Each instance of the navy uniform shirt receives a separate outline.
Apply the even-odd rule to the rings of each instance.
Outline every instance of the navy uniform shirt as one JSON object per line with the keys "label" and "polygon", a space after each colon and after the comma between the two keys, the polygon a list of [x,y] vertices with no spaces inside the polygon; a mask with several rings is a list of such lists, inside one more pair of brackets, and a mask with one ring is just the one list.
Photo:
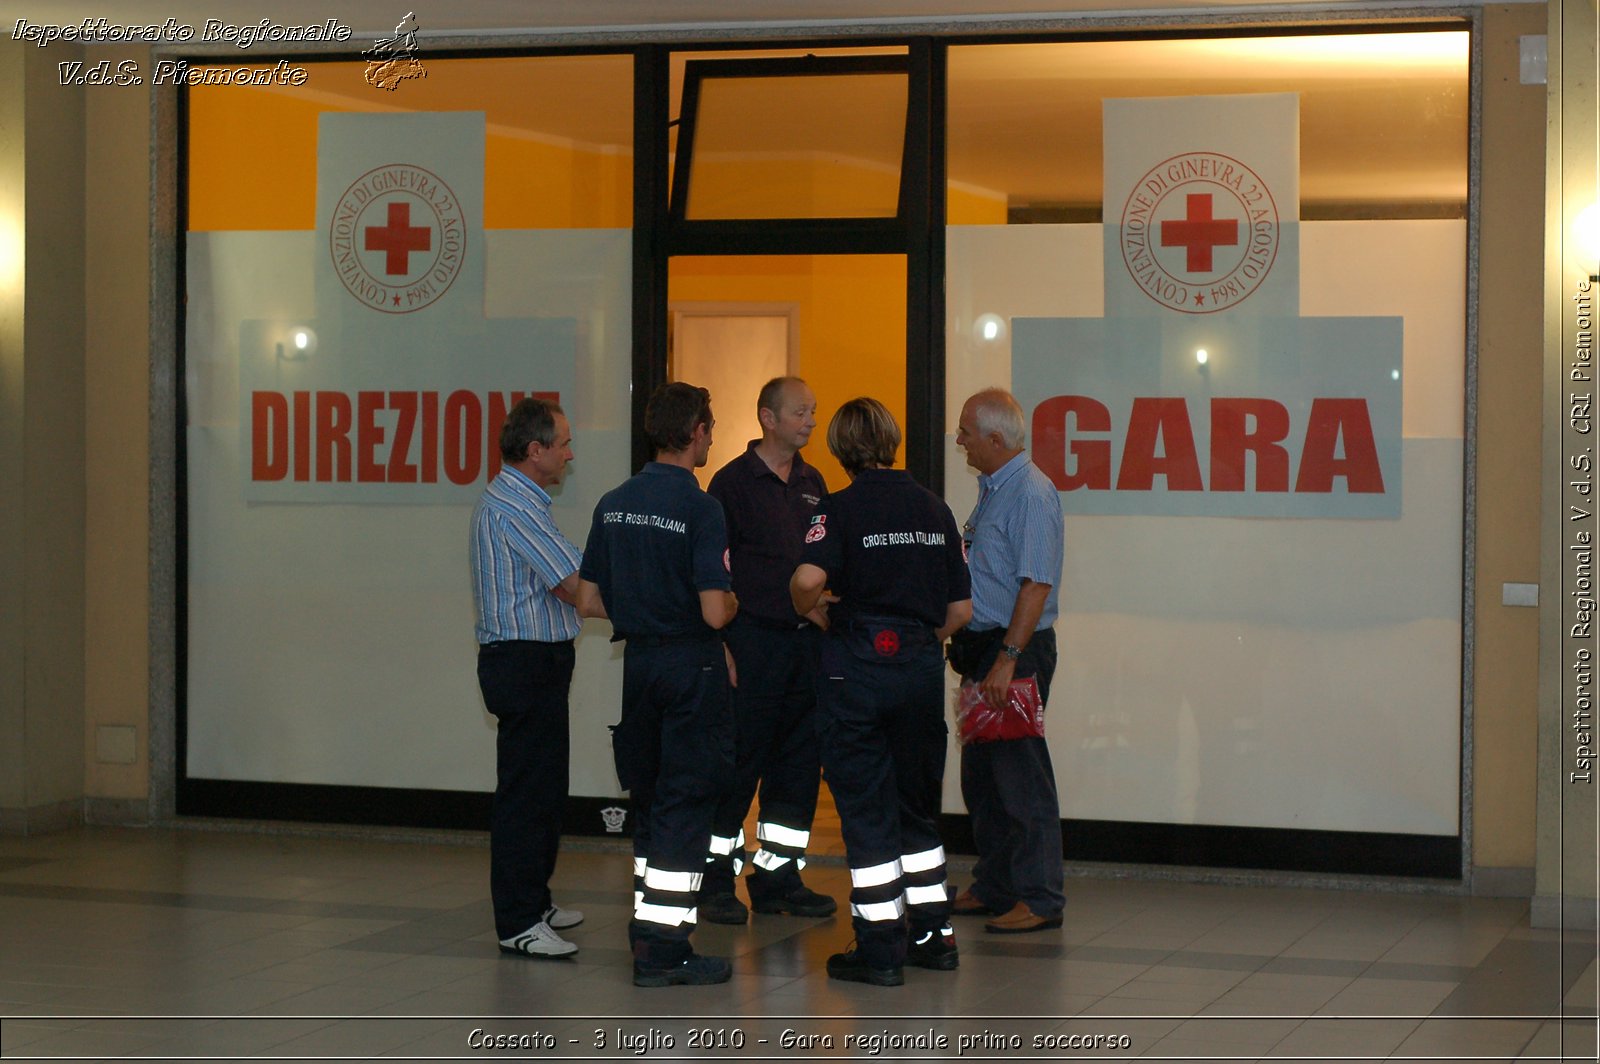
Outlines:
{"label": "navy uniform shirt", "polygon": [[970,582],[958,527],[948,506],[902,470],[863,470],[848,487],[824,500],[806,536],[801,562],[817,566],[828,574],[828,589],[841,600],[829,609],[834,623],[859,616],[899,616],[937,627],[944,623],[948,604],[970,598]]}
{"label": "navy uniform shirt", "polygon": [[758,440],[750,442],[745,452],[720,468],[711,481],[707,492],[721,503],[726,517],[733,591],[739,599],[741,615],[776,624],[799,624],[789,593],[789,581],[800,560],[804,537],[820,501],[827,496],[825,483],[819,472],[796,454],[786,484],[756,452]]}
{"label": "navy uniform shirt", "polygon": [[703,619],[698,591],[730,589],[724,516],[721,506],[701,490],[692,472],[681,467],[652,461],[626,482],[604,495],[596,506],[579,576],[597,585],[617,637],[713,635]]}

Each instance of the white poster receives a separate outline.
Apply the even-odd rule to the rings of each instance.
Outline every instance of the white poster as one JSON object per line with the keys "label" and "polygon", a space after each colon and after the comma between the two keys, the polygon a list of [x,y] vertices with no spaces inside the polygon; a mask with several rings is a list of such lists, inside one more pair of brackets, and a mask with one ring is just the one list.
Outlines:
{"label": "white poster", "polygon": [[[581,544],[596,500],[627,475],[630,460],[631,234],[627,229],[483,230],[484,124],[482,114],[322,115],[316,230],[190,232],[186,252],[187,773],[197,779],[479,791],[493,790],[495,726],[479,695],[467,550],[472,506],[499,466],[498,431],[506,410],[525,394],[557,394],[573,426],[576,457],[551,509],[565,535]],[[606,725],[616,720],[622,670],[606,624],[581,634],[572,697],[573,794],[618,794]]]}
{"label": "white poster", "polygon": [[1015,392],[1029,414],[1034,460],[1058,487],[1068,514],[1397,518],[1401,508],[1402,324],[1399,318],[1301,317],[1298,203],[1298,98],[1292,95],[1105,100],[1104,316],[1013,320]]}
{"label": "white poster", "polygon": [[[1399,519],[1380,521],[1069,514],[1057,636],[1061,657],[1047,712],[1047,732],[1065,819],[1446,835],[1460,830],[1461,570],[1464,449],[1466,222],[1459,219],[1306,222],[1301,225],[1301,308],[1312,322],[1353,316],[1404,321],[1404,502]],[[962,225],[948,231],[949,348],[947,410],[984,386],[1010,387],[1017,336],[1003,328],[990,339],[973,326],[989,316],[1005,321],[1102,321],[1103,225]],[[959,518],[976,506],[978,482],[951,434],[946,443],[946,498]],[[959,780],[947,775],[944,809],[961,810]]]}
{"label": "white poster", "polygon": [[571,319],[492,319],[485,316],[483,200],[485,123],[482,112],[387,115],[322,114],[319,127],[317,255],[312,259],[316,315],[267,317],[242,322],[240,338],[240,420],[247,454],[245,498],[260,502],[436,503],[470,501],[499,470],[498,433],[508,409],[525,396],[570,397],[576,374],[576,323]]}

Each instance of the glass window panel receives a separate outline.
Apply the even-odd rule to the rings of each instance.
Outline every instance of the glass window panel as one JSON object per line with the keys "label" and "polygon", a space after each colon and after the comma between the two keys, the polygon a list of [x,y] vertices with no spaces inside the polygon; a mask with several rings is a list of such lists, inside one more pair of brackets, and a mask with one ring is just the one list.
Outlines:
{"label": "glass window panel", "polygon": [[[1199,477],[1181,513],[1082,511],[1083,486],[1062,490],[1067,544],[1057,633],[1062,648],[1049,733],[1068,818],[1453,835],[1459,831],[1462,510],[1466,363],[1467,33],[1433,32],[1194,40],[961,46],[950,49],[947,274],[947,496],[959,518],[972,511],[978,487],[953,439],[955,415],[970,394],[991,384],[1018,389],[1035,459],[1049,449],[1073,472],[1104,446],[1114,489],[1131,436],[1130,394],[1182,405],[1192,423]],[[1296,343],[1231,351],[1206,337],[1246,335],[1228,314],[1166,314],[1111,305],[1106,294],[1133,269],[1117,251],[1119,216],[1105,219],[1104,100],[1219,95],[1296,93],[1299,121],[1299,209],[1282,215],[1286,251],[1273,268],[1299,271],[1282,311],[1243,304],[1281,338],[1381,325],[1393,339],[1394,361],[1372,362],[1374,350],[1350,345],[1317,363]],[[1212,415],[1217,401],[1249,403],[1255,419],[1282,407],[1299,432],[1284,435],[1290,463],[1302,461],[1302,413],[1317,395],[1391,395],[1398,389],[1398,512],[1385,518],[1218,516],[1188,500],[1218,501]],[[1105,401],[1109,425],[1074,420],[1048,444],[1034,417],[1059,392]],[[1300,382],[1341,362],[1377,371],[1350,392],[1311,392]],[[1084,372],[1047,392],[1026,393],[1051,360]],[[1163,427],[1157,462],[1181,452],[1189,422]],[[1244,494],[1263,489],[1256,454]],[[1041,349],[1037,336],[1072,338]]]}
{"label": "glass window panel", "polygon": [[[466,532],[474,501],[498,463],[496,416],[521,393],[556,391],[571,423],[576,459],[552,494],[555,522],[581,546],[596,500],[628,475],[631,454],[632,56],[596,55],[424,61],[428,75],[384,92],[365,84],[362,63],[310,64],[306,87],[195,87],[190,95],[185,371],[187,534],[187,772],[195,778],[477,791],[494,788],[494,728],[477,692]],[[370,144],[383,175],[434,171],[458,194],[466,260],[443,297],[411,313],[383,313],[360,303],[335,274],[338,217],[318,176]],[[409,230],[430,255],[452,245],[425,197],[382,202],[399,181],[373,182],[351,182],[382,209],[358,219],[369,238],[385,229]],[[574,714],[616,713],[621,684],[605,630],[578,638]],[[573,728],[572,793],[605,796],[618,794],[605,728]],[[372,118],[477,123],[454,156],[436,138],[363,127],[334,134],[322,120],[363,122]],[[383,250],[365,252],[372,277],[390,270]],[[402,226],[384,225],[391,202],[409,208]]]}
{"label": "glass window panel", "polygon": [[[809,56],[827,58],[846,56],[858,56],[907,55],[905,46],[875,46],[869,47],[729,50],[673,52],[669,61],[669,114],[679,117],[682,113],[682,100],[687,64],[704,60],[795,59]],[[667,174],[669,194],[676,175],[675,160],[680,124],[675,122],[668,129],[669,145],[669,163]]]}
{"label": "glass window panel", "polygon": [[190,230],[314,229],[318,115],[327,112],[385,113],[483,111],[487,121],[483,221],[491,228],[628,227],[632,217],[632,59],[625,55],[426,60],[427,77],[405,81],[392,93],[365,84],[363,63],[309,63],[304,86],[193,85],[189,90],[188,224]]}
{"label": "glass window panel", "polygon": [[692,220],[773,218],[892,217],[897,214],[907,106],[907,79],[903,73],[838,75],[705,78],[702,82],[695,121],[686,217]]}
{"label": "glass window panel", "polygon": [[1467,199],[1468,34],[1462,31],[1169,40],[1109,41],[953,47],[949,58],[949,219],[952,225],[1099,220],[1102,176],[1101,101],[1106,98],[1290,92],[1300,95],[1302,217],[1460,217]]}

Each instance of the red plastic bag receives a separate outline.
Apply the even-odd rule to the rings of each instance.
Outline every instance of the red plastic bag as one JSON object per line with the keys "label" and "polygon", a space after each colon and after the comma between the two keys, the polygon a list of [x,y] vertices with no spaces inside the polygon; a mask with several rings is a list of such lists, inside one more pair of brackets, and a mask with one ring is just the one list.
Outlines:
{"label": "red plastic bag", "polygon": [[961,745],[1031,737],[1044,738],[1044,708],[1035,677],[1029,677],[1010,682],[1006,707],[997,710],[984,699],[981,684],[965,682],[959,690],[956,713],[959,741]]}

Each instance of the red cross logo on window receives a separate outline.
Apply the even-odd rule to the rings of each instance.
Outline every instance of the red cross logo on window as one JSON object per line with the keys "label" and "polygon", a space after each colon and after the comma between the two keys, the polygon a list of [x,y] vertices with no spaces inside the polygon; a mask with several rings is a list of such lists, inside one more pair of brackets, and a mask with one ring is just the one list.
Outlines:
{"label": "red cross logo on window", "polygon": [[1239,243],[1238,220],[1217,220],[1212,218],[1213,198],[1211,193],[1191,193],[1186,196],[1187,204],[1186,219],[1161,221],[1161,243],[1163,247],[1182,246],[1186,248],[1186,270],[1191,273],[1210,273],[1213,269],[1213,248],[1220,246],[1235,246]]}
{"label": "red cross logo on window", "polygon": [[878,632],[874,638],[874,649],[881,656],[893,656],[900,648],[900,641],[897,631],[885,629]]}
{"label": "red cross logo on window", "polygon": [[368,226],[365,230],[365,250],[386,252],[385,271],[389,276],[409,274],[409,252],[429,251],[431,247],[431,229],[424,227],[411,227],[410,222],[410,203],[403,202],[390,202],[387,206],[387,223],[386,227]]}

